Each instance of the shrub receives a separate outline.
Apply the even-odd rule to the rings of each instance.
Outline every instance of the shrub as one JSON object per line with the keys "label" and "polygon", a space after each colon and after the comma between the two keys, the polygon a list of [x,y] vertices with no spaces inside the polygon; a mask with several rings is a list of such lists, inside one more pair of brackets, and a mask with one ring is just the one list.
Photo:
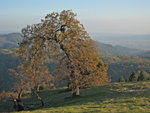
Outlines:
{"label": "shrub", "polygon": [[134,71],[130,76],[129,79],[130,82],[136,82],[138,78],[138,77]]}
{"label": "shrub", "polygon": [[123,76],[122,75],[119,79],[119,82],[125,82],[125,80]]}
{"label": "shrub", "polygon": [[143,81],[148,79],[148,75],[145,71],[141,71],[139,77],[138,76],[138,81]]}

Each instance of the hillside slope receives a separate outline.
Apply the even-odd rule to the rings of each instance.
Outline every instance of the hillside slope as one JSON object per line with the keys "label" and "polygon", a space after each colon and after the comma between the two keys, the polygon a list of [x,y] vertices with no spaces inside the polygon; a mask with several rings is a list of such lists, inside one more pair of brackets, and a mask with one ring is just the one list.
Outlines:
{"label": "hillside slope", "polygon": [[0,93],[2,90],[6,90],[7,91],[11,89],[11,87],[15,80],[13,76],[11,76],[8,70],[8,69],[12,68],[10,69],[16,69],[17,65],[19,64],[18,59],[14,54],[14,50],[10,50],[4,49],[5,50],[0,50]]}
{"label": "hillside slope", "polygon": [[0,49],[9,49],[18,47],[18,43],[21,41],[21,34],[19,33],[9,33],[11,34],[7,34],[1,35],[0,33]]}
{"label": "hillside slope", "polygon": [[138,56],[143,59],[147,59],[150,60],[150,51],[148,52],[146,52],[140,55]]}
{"label": "hillside slope", "polygon": [[112,83],[113,82],[119,81],[117,80],[122,76],[124,76],[124,78],[130,78],[128,77],[132,74],[130,73],[141,71],[145,71],[149,73],[150,73],[150,60],[139,58],[141,57],[135,56],[120,56],[104,55],[100,55],[100,58],[106,63],[107,63],[109,68],[108,69],[108,76],[112,79]]}
{"label": "hillside slope", "polygon": [[106,44],[96,41],[95,42],[98,48],[102,54],[111,55],[117,56],[120,55],[133,56],[140,55],[144,53],[146,52],[141,50],[135,49],[130,49],[126,47],[118,46],[114,46],[110,44]]}
{"label": "hillside slope", "polygon": [[[111,55],[116,55],[114,56],[120,55],[124,55],[128,56],[135,55],[133,56],[138,55],[139,55],[145,52],[145,51],[140,50],[136,49],[130,49],[126,47],[118,46],[113,46],[110,44],[106,44],[96,41],[95,40],[97,47],[98,45],[99,50],[104,54]],[[18,43],[22,40],[21,35],[20,33],[9,33],[11,34],[0,35],[0,49],[7,49],[16,48],[18,47]]]}
{"label": "hillside slope", "polygon": [[[49,113],[94,113],[102,113],[106,112],[109,113],[111,112],[116,113],[120,112],[127,113],[149,113],[150,111],[150,81],[146,81],[148,82],[144,82],[124,83],[110,83],[102,86],[90,88],[88,89],[82,89],[80,95],[80,97],[76,98],[67,98],[71,95],[71,91],[67,91],[66,89],[44,90],[39,93],[42,97],[45,103],[45,107],[43,108],[40,107],[40,102],[34,97],[36,96],[29,94],[31,93],[25,94],[24,93],[23,99],[23,103],[31,109],[32,107],[32,111],[28,111],[28,112],[29,113],[42,113],[40,112]],[[0,109],[1,111],[5,111],[12,110],[12,109],[3,109],[6,108],[11,108],[12,104],[11,102],[5,101],[7,102],[1,102],[0,105]],[[27,111],[23,111],[20,113],[26,113]]]}

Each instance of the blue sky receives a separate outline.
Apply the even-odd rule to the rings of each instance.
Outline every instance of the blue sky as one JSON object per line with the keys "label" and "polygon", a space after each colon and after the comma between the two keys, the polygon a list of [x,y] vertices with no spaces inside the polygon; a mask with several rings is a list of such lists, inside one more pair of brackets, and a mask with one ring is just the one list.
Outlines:
{"label": "blue sky", "polygon": [[88,32],[91,33],[108,33],[129,34],[150,34],[150,0],[0,0],[0,33],[19,32],[21,32],[21,29],[27,25],[29,25],[37,23],[42,19],[48,14],[53,12],[71,9],[73,12],[77,13],[77,17],[85,27]]}

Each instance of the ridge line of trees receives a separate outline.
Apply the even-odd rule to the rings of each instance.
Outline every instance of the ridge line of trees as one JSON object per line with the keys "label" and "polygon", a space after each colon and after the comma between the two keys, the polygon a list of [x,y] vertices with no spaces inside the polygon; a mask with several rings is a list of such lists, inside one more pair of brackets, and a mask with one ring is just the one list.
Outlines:
{"label": "ridge line of trees", "polygon": [[150,74],[146,73],[148,72],[143,71],[139,71],[138,73],[133,72],[129,77],[130,78],[126,78],[126,79],[122,76],[120,77],[118,81],[121,82],[132,82],[143,81],[150,80]]}

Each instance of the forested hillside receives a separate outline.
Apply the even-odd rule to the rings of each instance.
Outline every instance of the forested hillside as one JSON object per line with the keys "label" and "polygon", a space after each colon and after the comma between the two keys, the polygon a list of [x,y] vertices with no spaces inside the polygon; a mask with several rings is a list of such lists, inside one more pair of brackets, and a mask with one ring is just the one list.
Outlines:
{"label": "forested hillside", "polygon": [[[135,72],[143,70],[149,73],[150,73],[150,60],[142,59],[137,56],[117,56],[107,55],[101,54],[100,56],[103,61],[108,64],[109,68],[108,69],[108,75],[112,80],[112,82],[116,82],[121,76],[125,76],[123,77],[127,78],[132,74],[130,73]],[[14,55],[15,49],[2,49],[4,50],[0,50],[0,78],[2,82],[1,89],[10,89],[9,85],[7,84],[11,84],[14,80],[12,76],[10,74],[8,70],[10,68],[11,68],[15,69],[19,63],[17,57]],[[50,65],[49,64],[49,68],[51,69],[54,67]]]}
{"label": "forested hillside", "polygon": [[0,87],[0,91],[5,90],[10,90],[12,83],[16,80],[14,80],[13,76],[11,76],[8,70],[8,69],[13,68],[11,69],[16,69],[17,65],[19,64],[18,59],[16,56],[15,54],[14,56],[14,50],[10,50],[4,49],[5,50],[0,50],[0,80],[1,84]]}
{"label": "forested hillside", "polygon": [[109,68],[108,70],[108,74],[110,78],[111,76],[112,82],[118,81],[118,80],[121,76],[125,76],[123,77],[128,78],[131,74],[133,72],[137,72],[142,70],[147,72],[150,73],[150,60],[142,59],[137,56],[115,56],[105,55],[101,55],[102,60],[106,63],[108,63]]}

